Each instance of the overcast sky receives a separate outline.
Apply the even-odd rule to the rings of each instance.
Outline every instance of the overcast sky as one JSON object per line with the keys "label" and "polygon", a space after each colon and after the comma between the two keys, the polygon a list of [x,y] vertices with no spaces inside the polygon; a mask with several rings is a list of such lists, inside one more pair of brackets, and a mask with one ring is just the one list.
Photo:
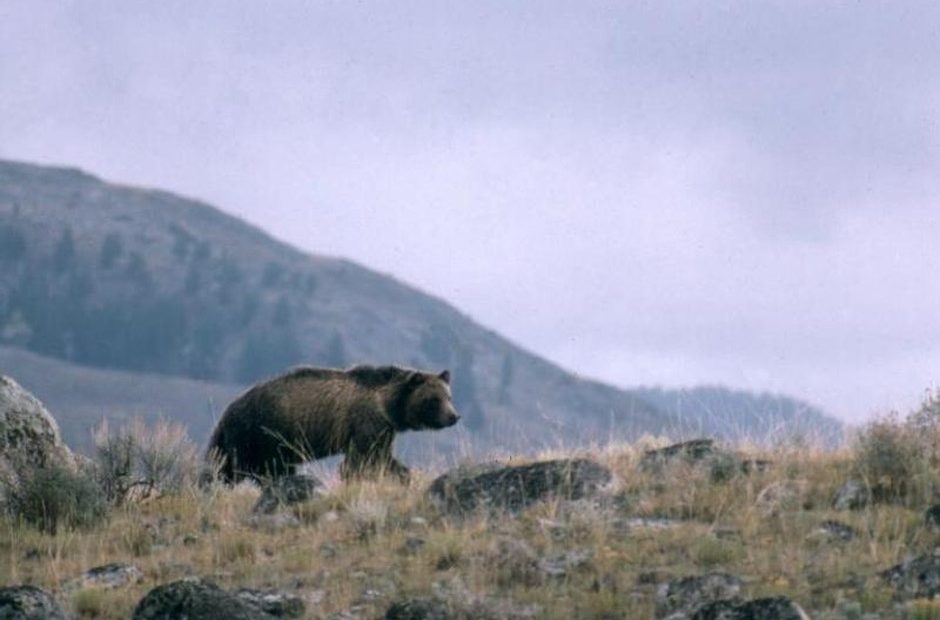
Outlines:
{"label": "overcast sky", "polygon": [[347,257],[442,296],[480,322],[566,367],[622,386],[715,384],[790,392],[851,421],[915,404],[938,379],[940,357],[940,4],[932,2],[549,2],[173,2],[0,0],[0,157],[77,166],[111,180],[154,186],[207,200],[309,251]]}

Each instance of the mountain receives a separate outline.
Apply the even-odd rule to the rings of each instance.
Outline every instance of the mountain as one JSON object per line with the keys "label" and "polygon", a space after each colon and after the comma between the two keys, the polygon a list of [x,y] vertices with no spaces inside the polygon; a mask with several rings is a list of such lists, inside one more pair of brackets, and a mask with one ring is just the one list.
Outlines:
{"label": "mountain", "polygon": [[785,395],[766,393],[757,393],[735,390],[720,386],[700,386],[685,389],[639,388],[632,391],[643,400],[678,419],[680,435],[728,436],[749,440],[755,443],[775,445],[780,439],[798,439],[825,446],[838,445],[844,438],[844,425],[812,405]]}
{"label": "mountain", "polygon": [[[148,388],[136,393],[141,405],[165,409],[186,422],[205,411],[205,402],[194,402],[182,412],[171,394],[201,394],[157,379],[182,378],[222,387],[208,389],[218,397],[298,363],[343,367],[355,363],[394,363],[430,369],[451,368],[456,402],[464,417],[459,432],[439,432],[433,443],[446,453],[494,445],[510,450],[562,445],[672,431],[689,422],[631,392],[577,377],[480,326],[445,302],[394,279],[346,260],[306,254],[209,205],[165,192],[110,184],[78,170],[0,161],[0,345],[68,363],[68,375],[104,385],[114,377],[80,370],[87,368],[122,372],[121,386],[132,382],[126,372],[145,377]],[[63,394],[59,415],[80,418]],[[0,367],[0,371],[17,377],[17,367]],[[766,430],[756,419],[752,435]],[[213,403],[216,415],[224,402]]]}

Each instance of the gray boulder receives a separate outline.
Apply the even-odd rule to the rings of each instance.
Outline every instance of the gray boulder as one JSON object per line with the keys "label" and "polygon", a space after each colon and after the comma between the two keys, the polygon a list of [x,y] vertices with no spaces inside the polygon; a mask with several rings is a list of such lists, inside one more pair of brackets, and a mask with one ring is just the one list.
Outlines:
{"label": "gray boulder", "polygon": [[714,572],[706,574],[675,579],[661,585],[657,591],[655,613],[657,618],[681,618],[690,617],[699,609],[709,604],[721,601],[740,602],[741,580],[737,577],[726,573]]}
{"label": "gray boulder", "polygon": [[611,470],[593,461],[585,459],[560,459],[515,466],[502,466],[491,464],[467,468],[457,468],[435,479],[429,487],[428,493],[433,502],[445,513],[455,515],[473,512],[481,509],[516,512],[551,497],[574,500],[596,496],[613,480]]}
{"label": "gray boulder", "polygon": [[65,590],[73,590],[81,588],[92,587],[107,589],[115,589],[138,583],[143,579],[143,573],[137,566],[120,563],[111,563],[90,569],[77,578],[65,584]]}
{"label": "gray boulder", "polygon": [[56,422],[40,401],[9,377],[0,375],[0,480],[14,485],[19,482],[21,472],[48,466],[63,466],[73,470],[76,466],[75,457],[63,442]]}
{"label": "gray boulder", "polygon": [[68,616],[51,594],[37,587],[26,585],[0,588],[0,618],[7,620],[66,620]]}
{"label": "gray boulder", "polygon": [[464,602],[425,597],[416,597],[393,603],[386,611],[385,620],[529,620],[539,616],[538,610],[531,608],[519,608],[507,602],[494,602],[474,601]]}
{"label": "gray boulder", "polygon": [[305,474],[296,474],[277,478],[264,486],[261,495],[253,508],[253,512],[257,514],[272,514],[280,507],[304,502],[313,499],[322,495],[324,488],[323,483],[314,476]]}
{"label": "gray boulder", "polygon": [[721,601],[709,604],[701,608],[692,616],[690,620],[809,620],[809,616],[798,604],[785,597],[771,597],[751,600],[741,603],[737,603],[729,601]]}
{"label": "gray boulder", "polygon": [[903,599],[926,598],[933,598],[940,595],[940,547],[931,552],[898,564],[881,573],[882,578],[888,582],[895,590],[898,597]]}
{"label": "gray boulder", "polygon": [[133,616],[133,620],[177,620],[183,618],[190,620],[212,620],[222,618],[229,620],[269,620],[279,617],[269,613],[253,601],[228,592],[208,580],[198,579],[185,579],[161,585],[153,589],[138,603]]}
{"label": "gray boulder", "polygon": [[302,618],[306,610],[306,604],[301,597],[284,593],[273,589],[261,590],[242,588],[235,592],[236,596],[263,610],[269,614],[279,618]]}

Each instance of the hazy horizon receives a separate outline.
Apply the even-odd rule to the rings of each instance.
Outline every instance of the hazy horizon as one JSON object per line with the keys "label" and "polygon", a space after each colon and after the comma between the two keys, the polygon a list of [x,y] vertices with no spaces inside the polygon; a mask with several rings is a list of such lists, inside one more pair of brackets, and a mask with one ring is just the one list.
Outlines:
{"label": "hazy horizon", "polygon": [[825,5],[804,2],[606,6],[592,3],[506,6],[498,3],[378,5],[291,2],[187,4],[9,2],[0,8],[0,158],[77,167],[109,181],[154,187],[205,200],[306,251],[349,258],[442,297],[484,325],[573,371],[621,386],[717,384],[802,397],[849,421],[918,403],[940,360],[940,298],[930,279],[939,265],[940,210],[934,205],[940,156],[936,107],[940,42],[931,26],[940,9],[928,3]]}

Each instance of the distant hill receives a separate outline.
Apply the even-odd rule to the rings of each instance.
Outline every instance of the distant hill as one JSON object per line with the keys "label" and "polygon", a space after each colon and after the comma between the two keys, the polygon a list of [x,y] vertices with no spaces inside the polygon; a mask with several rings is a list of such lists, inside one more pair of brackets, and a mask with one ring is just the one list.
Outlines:
{"label": "distant hill", "polygon": [[187,424],[192,439],[202,444],[206,441],[220,410],[242,390],[242,386],[214,383],[191,379],[84,367],[14,348],[0,346],[0,373],[12,376],[22,385],[40,398],[58,422],[66,444],[87,453],[91,447],[91,429],[104,418],[117,425],[139,416],[151,423],[162,417]]}
{"label": "distant hill", "polygon": [[[741,391],[718,386],[702,386],[684,389],[640,388],[633,390],[639,397],[679,420],[680,435],[728,436],[773,444],[776,440],[800,438],[809,442],[824,445],[838,444],[843,438],[844,425],[810,404],[784,395]],[[752,435],[754,429],[761,432]]]}
{"label": "distant hill", "polygon": [[[498,445],[508,449],[563,444],[675,431],[681,419],[632,392],[577,377],[480,326],[443,301],[400,282],[345,260],[306,254],[206,204],[159,191],[110,184],[77,170],[0,161],[0,344],[68,362],[76,377],[109,385],[107,377],[78,370],[82,366],[146,376],[187,378],[219,386],[242,386],[301,362],[338,367],[356,363],[397,363],[429,369],[448,368],[453,370],[455,398],[464,418],[461,432],[449,432],[452,445]],[[145,394],[137,391],[141,406],[171,408],[188,421],[205,411],[205,402],[191,402],[183,415],[167,396],[168,385],[161,382]],[[755,435],[767,430],[759,419],[749,419],[747,432]],[[192,392],[181,383],[171,389],[200,398],[200,388]],[[69,409],[68,396],[62,393],[62,410]],[[212,394],[228,394],[230,388],[221,387]],[[17,378],[16,368],[0,368]]]}

